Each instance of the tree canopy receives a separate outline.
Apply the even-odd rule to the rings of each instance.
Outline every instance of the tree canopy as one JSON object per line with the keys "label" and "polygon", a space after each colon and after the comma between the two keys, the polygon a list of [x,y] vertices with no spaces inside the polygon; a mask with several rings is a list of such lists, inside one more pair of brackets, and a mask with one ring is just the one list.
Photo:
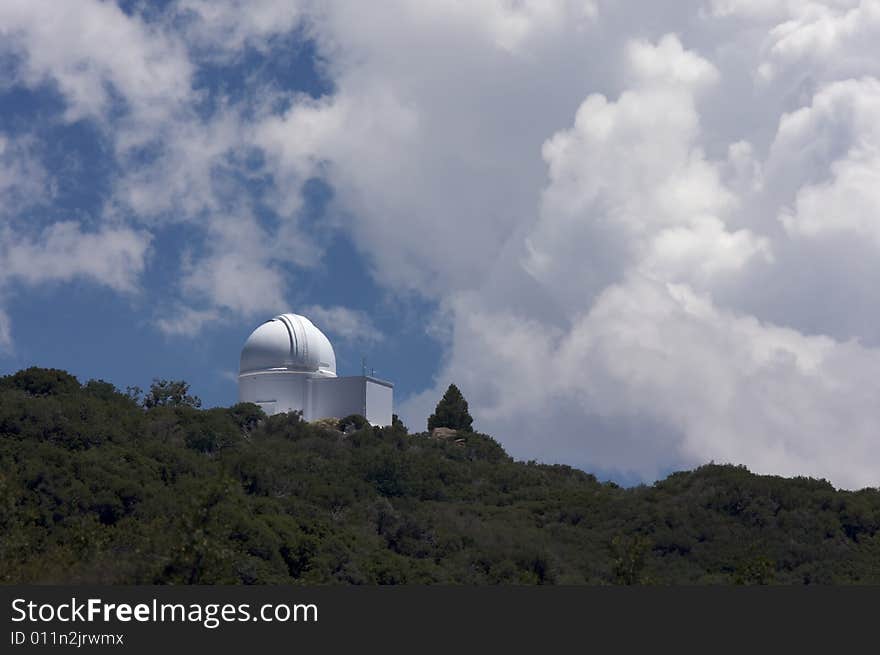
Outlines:
{"label": "tree canopy", "polygon": [[102,380],[81,384],[64,372],[30,369],[0,379],[0,583],[215,584],[335,583],[340,584],[781,584],[880,583],[880,490],[839,491],[823,480],[754,475],[741,466],[711,464],[671,475],[655,484],[623,488],[571,467],[513,461],[490,436],[464,431],[457,440],[433,438],[427,433],[407,434],[401,423],[378,429],[359,419],[306,423],[297,412],[267,417],[258,406],[244,402],[228,408],[199,409],[184,402],[143,406]]}
{"label": "tree canopy", "polygon": [[473,420],[469,412],[467,401],[455,384],[450,384],[441,400],[437,404],[435,411],[428,419],[427,427],[429,431],[439,427],[449,428],[467,432],[472,431]]}
{"label": "tree canopy", "polygon": [[201,401],[198,397],[189,394],[189,384],[181,380],[158,379],[153,380],[149,390],[143,399],[143,405],[147,408],[170,406],[185,406],[197,408],[201,406]]}

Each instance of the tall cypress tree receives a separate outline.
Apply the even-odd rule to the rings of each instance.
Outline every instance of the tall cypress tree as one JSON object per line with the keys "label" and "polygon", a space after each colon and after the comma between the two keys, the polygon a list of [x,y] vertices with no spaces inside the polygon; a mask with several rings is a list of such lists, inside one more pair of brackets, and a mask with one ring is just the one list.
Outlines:
{"label": "tall cypress tree", "polygon": [[472,418],[468,410],[467,402],[455,384],[450,384],[443,397],[437,405],[434,413],[428,419],[428,431],[438,427],[444,427],[464,431],[472,431]]}

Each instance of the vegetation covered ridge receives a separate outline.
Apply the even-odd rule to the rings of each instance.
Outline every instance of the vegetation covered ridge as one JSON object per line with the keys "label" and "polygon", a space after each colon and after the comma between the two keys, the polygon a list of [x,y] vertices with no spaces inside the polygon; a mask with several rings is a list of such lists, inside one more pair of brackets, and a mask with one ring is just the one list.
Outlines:
{"label": "vegetation covered ridge", "polygon": [[396,584],[724,584],[880,583],[880,490],[841,491],[822,480],[753,475],[743,467],[712,465],[674,474],[650,486],[622,488],[570,467],[513,461],[491,437],[471,431],[467,404],[457,389],[451,389],[431,417],[434,431],[410,434],[398,420],[388,428],[371,428],[360,416],[306,424],[297,413],[267,417],[253,404],[203,410],[184,382],[156,380],[146,394],[130,387],[125,394],[103,381],[81,382],[62,370],[33,368],[0,378],[0,583],[283,584],[295,583]]}

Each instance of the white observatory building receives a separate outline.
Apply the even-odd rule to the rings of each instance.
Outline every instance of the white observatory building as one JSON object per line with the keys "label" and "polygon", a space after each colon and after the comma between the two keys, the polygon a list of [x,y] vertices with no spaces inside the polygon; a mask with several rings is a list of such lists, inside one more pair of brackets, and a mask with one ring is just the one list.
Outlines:
{"label": "white observatory building", "polygon": [[304,419],[309,421],[329,417],[341,418],[353,414],[363,415],[372,425],[384,426],[392,424],[393,385],[389,382],[365,375],[337,378],[335,353],[329,339],[305,316],[289,313],[276,316],[257,327],[246,340],[240,356],[239,401],[257,403],[268,415],[296,410],[301,411]]}

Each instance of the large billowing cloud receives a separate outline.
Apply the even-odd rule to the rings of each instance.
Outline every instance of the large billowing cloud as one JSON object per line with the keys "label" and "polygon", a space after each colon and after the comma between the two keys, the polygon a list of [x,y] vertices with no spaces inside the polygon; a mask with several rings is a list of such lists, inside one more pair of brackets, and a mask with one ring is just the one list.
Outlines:
{"label": "large billowing cloud", "polygon": [[[652,14],[638,30],[607,34],[620,16],[603,5],[579,23],[536,24],[527,49],[507,48],[454,24],[456,12],[444,11],[414,49],[408,50],[424,16],[400,9],[393,24],[378,16],[366,28],[346,11],[330,11],[322,30],[335,30],[337,93],[323,102],[297,106],[273,123],[275,149],[290,171],[319,160],[357,222],[351,227],[369,247],[379,278],[392,285],[413,286],[442,301],[452,326],[448,355],[436,387],[409,400],[402,412],[416,426],[450,379],[459,382],[470,399],[480,426],[503,437],[516,455],[596,466],[648,479],[668,468],[714,460],[743,462],[760,471],[826,476],[846,486],[877,484],[870,462],[877,456],[873,335],[858,330],[876,315],[860,295],[871,290],[857,275],[872,250],[847,251],[845,235],[873,239],[873,150],[871,57],[857,79],[846,39],[826,38],[820,44],[837,65],[818,58],[808,43],[824,29],[841,31],[864,6],[785,3],[768,12],[737,3],[692,6],[690,19],[673,10],[669,23]],[[513,77],[526,68],[559,94],[538,94],[542,108],[526,97],[536,89]],[[555,104],[575,88],[581,94],[564,119]],[[850,303],[822,303],[839,286]],[[581,77],[551,63],[578,60]],[[825,284],[816,288],[812,267],[826,271]],[[359,166],[374,147],[382,161]],[[539,176],[532,167],[540,151],[546,168]],[[822,235],[835,233],[822,254]]]}
{"label": "large billowing cloud", "polygon": [[[404,401],[400,413],[417,428],[450,380],[463,387],[480,429],[497,434],[516,456],[566,462],[648,480],[668,470],[711,460],[741,462],[759,471],[822,476],[844,486],[879,485],[876,397],[880,348],[876,294],[880,242],[878,42],[880,3],[872,0],[766,0],[480,2],[179,2],[145,15],[127,15],[109,3],[6,3],[0,15],[6,47],[18,61],[14,85],[53,85],[66,101],[62,120],[92,120],[109,140],[119,170],[95,226],[27,226],[11,221],[4,237],[38,257],[51,253],[70,266],[48,269],[54,280],[79,274],[124,291],[137,286],[151,232],[181,222],[202,239],[184,252],[179,285],[156,327],[170,334],[185,334],[200,321],[267,311],[287,298],[290,270],[304,271],[320,261],[323,234],[336,229],[352,236],[375,278],[389,293],[416,293],[437,304],[446,352],[433,387]],[[245,50],[270,56],[291,34],[310,39],[331,91],[319,98],[297,93],[257,76],[236,96],[200,87],[200,68],[237,67]],[[26,139],[0,150],[0,198],[23,198],[25,182],[51,199],[51,185]],[[302,219],[303,184],[317,176],[334,189],[328,223],[317,227]],[[378,339],[370,323],[342,308],[318,308],[350,328],[352,338]],[[111,254],[102,268],[79,260],[77,242]],[[8,279],[35,284],[22,264]],[[0,338],[11,339],[8,319],[2,319]]]}

